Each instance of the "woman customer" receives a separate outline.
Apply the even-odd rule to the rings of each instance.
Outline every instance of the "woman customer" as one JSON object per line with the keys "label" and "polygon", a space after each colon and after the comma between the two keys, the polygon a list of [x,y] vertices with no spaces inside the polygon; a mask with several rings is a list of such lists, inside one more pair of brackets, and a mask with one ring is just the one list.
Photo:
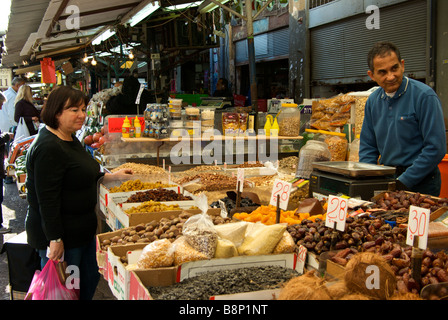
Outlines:
{"label": "woman customer", "polygon": [[[3,201],[3,180],[5,177],[5,170],[4,165],[0,165],[0,176],[1,174],[0,181],[1,192],[0,195],[0,234],[2,234],[10,232],[12,230],[9,228],[5,228],[3,225],[3,216],[2,209],[1,205]],[[5,132],[2,133],[0,130],[0,158],[3,162],[5,158],[5,154],[6,144],[13,139],[14,135],[13,133]],[[1,111],[3,105],[6,100],[5,96],[0,92],[0,109]]]}
{"label": "woman customer", "polygon": [[32,90],[29,85],[22,85],[19,89],[15,101],[15,105],[14,120],[18,123],[21,117],[23,117],[28,129],[31,136],[37,134],[39,125],[40,112],[35,106],[33,102]]}
{"label": "woman customer", "polygon": [[70,265],[79,267],[80,289],[80,299],[85,300],[92,299],[99,280],[99,275],[96,257],[95,237],[97,226],[97,216],[95,210],[97,199],[97,184],[99,179],[104,177],[104,182],[113,179],[127,178],[133,171],[125,168],[113,174],[101,173],[99,165],[82,146],[74,133],[82,127],[86,117],[86,106],[89,99],[80,91],[67,86],[61,86],[54,89],[49,95],[46,106],[41,115],[41,119],[46,124],[39,131],[28,152],[26,161],[27,173],[26,185],[28,192],[27,198],[29,203],[25,224],[28,242],[31,247],[37,249],[42,259],[42,268],[49,259],[56,260],[62,259]]}

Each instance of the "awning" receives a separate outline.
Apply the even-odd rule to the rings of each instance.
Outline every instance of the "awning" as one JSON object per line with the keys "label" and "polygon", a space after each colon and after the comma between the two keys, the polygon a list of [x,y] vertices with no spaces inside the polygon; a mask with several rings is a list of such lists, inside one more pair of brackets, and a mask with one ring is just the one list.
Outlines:
{"label": "awning", "polygon": [[44,57],[48,57],[80,51],[102,34],[117,25],[127,23],[143,9],[149,5],[153,5],[154,0],[31,0],[12,0],[9,24],[5,37],[5,46],[8,52],[2,56],[2,66],[7,67],[20,66],[24,60],[38,60]]}

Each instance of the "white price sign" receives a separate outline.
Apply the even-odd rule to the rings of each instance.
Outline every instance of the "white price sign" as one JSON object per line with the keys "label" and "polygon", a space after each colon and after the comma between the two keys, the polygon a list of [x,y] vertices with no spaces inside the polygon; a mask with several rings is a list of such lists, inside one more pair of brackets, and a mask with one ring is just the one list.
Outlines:
{"label": "white price sign", "polygon": [[227,209],[225,204],[222,200],[218,200],[218,202],[220,206],[221,210],[220,214],[223,219],[224,217],[224,219],[228,217],[228,214]]}
{"label": "white price sign", "polygon": [[296,271],[301,274],[303,274],[304,270],[304,268],[307,256],[307,248],[302,245],[300,245],[299,248],[297,260]]}
{"label": "white price sign", "polygon": [[416,236],[418,236],[418,247],[424,251],[427,247],[428,231],[430,219],[430,209],[423,208],[414,206],[410,206],[409,211],[408,225],[407,236],[406,244],[412,246],[413,246],[414,242]]}
{"label": "white price sign", "polygon": [[273,187],[271,196],[270,205],[277,206],[277,200],[279,196],[280,200],[279,205],[280,209],[287,210],[287,208],[289,201],[290,193],[292,188],[292,184],[288,182],[283,181],[279,179],[276,179],[273,185]]}
{"label": "white price sign", "polygon": [[243,192],[244,178],[244,169],[242,168],[238,168],[237,175],[237,190],[238,188],[238,182],[240,183],[239,188],[240,189],[236,191],[238,191]]}
{"label": "white price sign", "polygon": [[328,203],[326,218],[326,226],[334,229],[334,225],[336,222],[336,229],[340,231],[345,231],[345,226],[347,214],[348,200],[346,199],[334,196],[329,196]]}

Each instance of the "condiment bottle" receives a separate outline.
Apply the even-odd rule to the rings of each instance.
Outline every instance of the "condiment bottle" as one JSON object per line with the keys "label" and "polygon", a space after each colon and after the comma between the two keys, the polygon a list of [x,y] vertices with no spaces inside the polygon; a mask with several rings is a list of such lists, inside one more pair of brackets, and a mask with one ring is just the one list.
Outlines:
{"label": "condiment bottle", "polygon": [[127,116],[126,117],[123,123],[122,128],[122,137],[125,138],[129,138],[130,136],[130,129],[131,125],[129,120]]}
{"label": "condiment bottle", "polygon": [[272,117],[273,116],[269,115],[267,116],[266,117],[266,122],[264,127],[265,135],[268,136],[270,135],[270,130],[272,126],[271,121],[272,121]]}
{"label": "condiment bottle", "polygon": [[141,137],[141,125],[139,120],[137,116],[136,116],[134,120],[135,133],[135,137],[137,138]]}
{"label": "condiment bottle", "polygon": [[275,117],[274,121],[270,130],[270,136],[278,136],[279,129],[278,120],[277,122],[277,117]]}
{"label": "condiment bottle", "polygon": [[130,120],[129,136],[129,138],[134,138],[135,136],[135,130],[134,121]]}

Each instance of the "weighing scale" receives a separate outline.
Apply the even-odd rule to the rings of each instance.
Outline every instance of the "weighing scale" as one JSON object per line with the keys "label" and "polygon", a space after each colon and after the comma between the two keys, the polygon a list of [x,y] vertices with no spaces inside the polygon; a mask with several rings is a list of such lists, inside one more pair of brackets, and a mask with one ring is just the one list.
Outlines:
{"label": "weighing scale", "polygon": [[201,102],[200,107],[203,108],[213,108],[220,109],[225,107],[232,106],[232,102],[231,98],[221,97],[201,97]]}
{"label": "weighing scale", "polygon": [[382,166],[363,163],[344,161],[346,162],[321,162],[313,163],[313,171],[310,176],[310,195],[314,196],[315,193],[324,195],[325,196],[341,194],[354,198],[359,197],[363,200],[369,201],[379,192],[395,189],[395,167]]}

